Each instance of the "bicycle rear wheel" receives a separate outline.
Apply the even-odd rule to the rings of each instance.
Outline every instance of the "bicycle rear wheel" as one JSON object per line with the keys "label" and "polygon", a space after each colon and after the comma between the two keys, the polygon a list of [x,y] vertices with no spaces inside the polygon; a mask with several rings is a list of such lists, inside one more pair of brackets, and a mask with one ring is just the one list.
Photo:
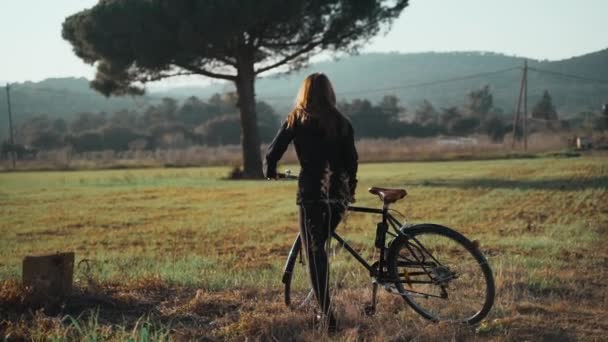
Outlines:
{"label": "bicycle rear wheel", "polygon": [[398,236],[390,244],[387,260],[389,274],[396,280],[395,285],[401,296],[415,311],[427,319],[468,323],[473,325],[486,317],[493,304],[495,293],[494,279],[488,262],[475,245],[461,234],[446,227],[429,224],[422,224],[402,230],[403,235]]}

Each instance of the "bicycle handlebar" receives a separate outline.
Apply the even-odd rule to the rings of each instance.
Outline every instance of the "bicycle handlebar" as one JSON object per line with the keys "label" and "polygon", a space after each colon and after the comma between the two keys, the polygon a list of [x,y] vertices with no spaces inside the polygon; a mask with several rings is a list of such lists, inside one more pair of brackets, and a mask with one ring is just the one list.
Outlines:
{"label": "bicycle handlebar", "polygon": [[297,180],[299,178],[296,176],[290,174],[292,173],[277,173],[277,179],[293,180]]}
{"label": "bicycle handlebar", "polygon": [[299,177],[291,174],[291,170],[287,170],[283,173],[284,172],[279,172],[277,173],[275,178],[268,178],[268,180],[297,180],[298,178]]}

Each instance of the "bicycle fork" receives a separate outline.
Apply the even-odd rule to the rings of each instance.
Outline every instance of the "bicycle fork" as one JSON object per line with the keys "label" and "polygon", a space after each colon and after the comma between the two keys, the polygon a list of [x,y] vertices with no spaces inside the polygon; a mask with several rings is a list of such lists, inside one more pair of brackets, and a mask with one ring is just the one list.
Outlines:
{"label": "bicycle fork", "polygon": [[293,255],[296,253],[300,253],[300,258],[302,251],[301,245],[300,234],[298,233],[290,251],[287,261],[285,265],[282,280],[283,284],[285,284],[289,281],[291,281],[291,277],[295,263],[297,259],[297,255]]}

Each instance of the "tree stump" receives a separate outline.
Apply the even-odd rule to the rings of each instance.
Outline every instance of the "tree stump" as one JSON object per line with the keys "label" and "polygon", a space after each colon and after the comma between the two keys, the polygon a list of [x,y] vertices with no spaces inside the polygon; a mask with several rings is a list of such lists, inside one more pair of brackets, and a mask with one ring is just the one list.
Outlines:
{"label": "tree stump", "polygon": [[72,290],[73,276],[73,271],[75,254],[72,252],[41,256],[27,256],[23,259],[22,280],[24,286],[31,287],[32,293],[36,297],[41,300],[49,300],[69,296]]}

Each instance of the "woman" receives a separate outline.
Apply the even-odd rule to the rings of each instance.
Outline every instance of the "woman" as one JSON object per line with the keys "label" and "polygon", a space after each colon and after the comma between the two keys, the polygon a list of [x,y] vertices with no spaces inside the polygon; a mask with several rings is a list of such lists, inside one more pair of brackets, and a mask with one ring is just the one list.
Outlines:
{"label": "woman", "polygon": [[302,243],[307,253],[311,285],[330,328],[335,328],[336,322],[330,304],[328,285],[329,271],[325,243],[340,221],[348,203],[353,201],[357,182],[356,177],[358,162],[352,126],[346,117],[340,113],[336,107],[336,97],[332,86],[326,75],[314,72],[305,79],[299,91],[294,108],[270,145],[266,156],[265,173],[268,178],[277,178],[276,165],[292,140],[301,166],[298,182],[297,204],[300,208],[300,227]]}

